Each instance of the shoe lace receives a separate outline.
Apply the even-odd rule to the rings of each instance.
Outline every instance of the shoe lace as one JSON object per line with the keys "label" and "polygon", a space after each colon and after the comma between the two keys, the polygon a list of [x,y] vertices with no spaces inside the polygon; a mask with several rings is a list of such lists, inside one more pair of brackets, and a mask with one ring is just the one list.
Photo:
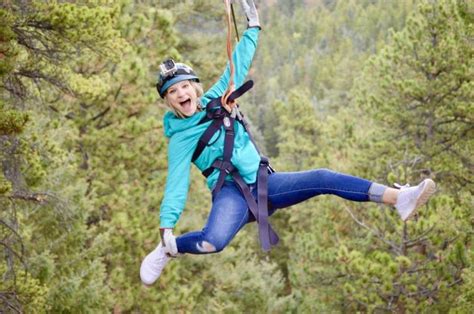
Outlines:
{"label": "shoe lace", "polygon": [[395,188],[402,189],[410,187],[410,185],[411,184],[407,183],[404,185],[402,185],[398,183],[394,183],[393,185]]}

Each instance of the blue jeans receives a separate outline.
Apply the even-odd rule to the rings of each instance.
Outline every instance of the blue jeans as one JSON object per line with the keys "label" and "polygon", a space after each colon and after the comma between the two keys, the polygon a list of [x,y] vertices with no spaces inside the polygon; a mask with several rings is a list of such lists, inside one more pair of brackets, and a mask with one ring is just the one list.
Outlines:
{"label": "blue jeans", "polygon": [[[270,174],[268,178],[269,215],[273,214],[276,210],[300,203],[312,197],[323,194],[333,194],[348,200],[362,202],[371,200],[369,193],[372,182],[367,180],[325,169],[296,172],[278,172]],[[255,220],[249,209],[243,196],[234,182],[226,181],[220,192],[214,196],[211,211],[206,226],[200,231],[186,233],[176,238],[178,251],[182,253],[203,254],[218,252],[225,248],[244,225]],[[256,184],[249,186],[256,198]]]}

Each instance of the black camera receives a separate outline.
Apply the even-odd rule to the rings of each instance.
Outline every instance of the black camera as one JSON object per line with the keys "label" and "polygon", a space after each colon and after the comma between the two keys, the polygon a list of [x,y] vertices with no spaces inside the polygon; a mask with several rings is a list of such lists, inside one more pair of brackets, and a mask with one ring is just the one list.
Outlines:
{"label": "black camera", "polygon": [[167,59],[169,60],[165,60],[160,66],[161,75],[165,78],[173,75],[176,73],[177,69],[176,63],[171,59]]}

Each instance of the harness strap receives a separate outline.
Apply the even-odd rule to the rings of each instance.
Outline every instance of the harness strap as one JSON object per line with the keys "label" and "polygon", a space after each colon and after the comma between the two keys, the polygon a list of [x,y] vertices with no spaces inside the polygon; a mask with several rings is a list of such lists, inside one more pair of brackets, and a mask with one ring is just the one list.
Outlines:
{"label": "harness strap", "polygon": [[[254,198],[248,186],[240,175],[235,167],[229,161],[219,160],[214,161],[211,167],[205,171],[209,171],[208,175],[215,169],[219,169],[222,173],[231,175],[245,199],[250,210],[256,221],[257,221],[261,246],[264,251],[268,251],[279,242],[279,238],[277,234],[271,226],[268,220],[268,160],[266,157],[262,157],[257,176],[257,202]],[[222,187],[223,181],[222,183],[218,182],[215,189],[213,190],[213,194],[218,193]],[[217,187],[220,185],[219,190]]]}
{"label": "harness strap", "polygon": [[[270,250],[272,245],[276,245],[279,240],[278,236],[272,229],[269,223],[268,218],[268,172],[269,162],[266,157],[262,156],[260,161],[259,168],[257,175],[257,191],[258,213],[259,217],[258,220],[260,240],[261,241],[263,250],[266,251]],[[266,242],[267,238],[269,243]]]}
{"label": "harness strap", "polygon": [[[221,109],[221,98],[213,98],[209,103],[206,108],[207,113],[199,123],[200,124],[204,123],[208,121],[213,120],[211,124],[206,130],[199,140],[196,148],[193,154],[192,159],[193,163],[200,155],[209,142],[216,132],[218,132],[223,124],[223,118],[229,114]],[[240,97],[253,87],[253,80],[247,81],[229,96],[229,100],[233,101]],[[242,124],[248,133],[247,124],[244,120],[238,119]],[[235,106],[234,110],[238,110]],[[256,147],[255,143],[252,141]]]}
{"label": "harness strap", "polygon": [[[234,171],[232,174],[233,178],[243,195],[248,205],[258,224],[259,238],[261,246],[264,251],[268,251],[280,241],[278,236],[269,223],[268,218],[267,188],[267,177],[268,175],[266,167],[264,167],[259,169],[257,185],[258,203],[255,200],[248,186],[238,172]],[[261,169],[265,170],[262,173]]]}
{"label": "harness strap", "polygon": [[196,148],[193,154],[192,158],[192,162],[194,162],[200,155],[211,139],[215,133],[221,129],[222,124],[222,120],[213,120],[213,121],[199,140]]}
{"label": "harness strap", "polygon": [[[232,165],[231,160],[234,144],[234,139],[235,135],[234,130],[234,123],[235,119],[227,116],[223,118],[222,122],[224,126],[225,130],[224,148],[223,157],[223,162],[227,165]],[[217,182],[214,188],[213,193],[218,193],[221,189],[224,183],[226,177],[230,172],[228,168],[221,168]]]}
{"label": "harness strap", "polygon": [[[220,97],[212,99],[207,105],[206,108],[207,113],[205,117],[200,121],[200,124],[215,118],[218,114],[217,118],[223,117],[227,113],[220,109],[222,108],[222,102]],[[254,83],[253,80],[248,80],[237,89],[231,93],[228,99],[230,101],[234,101],[240,97],[253,87]]]}
{"label": "harness strap", "polygon": [[[279,242],[279,237],[269,224],[268,217],[268,174],[273,172],[266,157],[261,154],[248,129],[248,124],[240,113],[234,101],[253,87],[253,81],[249,80],[236,90],[229,95],[226,100],[234,105],[230,112],[224,110],[221,97],[216,98],[211,100],[206,108],[207,114],[199,123],[204,123],[210,120],[213,120],[199,140],[192,158],[193,163],[198,158],[206,147],[212,145],[208,142],[214,137],[216,133],[224,129],[225,133],[224,142],[224,149],[222,159],[216,159],[209,168],[201,172],[206,178],[213,173],[215,169],[219,170],[219,175],[212,193],[215,195],[221,190],[227,176],[231,175],[245,199],[251,212],[258,224],[260,242],[263,250],[267,251]],[[234,132],[235,121],[240,122],[244,128],[254,146],[261,158],[257,174],[257,200],[254,199],[249,187],[243,179],[236,168],[231,161],[234,146],[235,130]]]}
{"label": "harness strap", "polygon": [[238,98],[240,97],[253,87],[254,83],[253,80],[248,80],[237,89],[231,93],[232,94],[228,97],[228,101],[233,101]]}

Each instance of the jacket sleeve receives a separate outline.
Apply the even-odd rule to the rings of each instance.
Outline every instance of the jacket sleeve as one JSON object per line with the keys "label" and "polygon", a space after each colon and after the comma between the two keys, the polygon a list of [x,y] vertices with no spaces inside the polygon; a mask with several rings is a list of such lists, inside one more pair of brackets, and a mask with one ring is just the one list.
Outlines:
{"label": "jacket sleeve", "polygon": [[[236,88],[239,88],[243,83],[251,66],[257,46],[260,29],[258,28],[248,28],[243,34],[242,38],[236,46],[233,52],[234,74],[234,83]],[[211,99],[221,96],[227,88],[230,77],[230,67],[228,63],[225,70],[217,82],[207,91],[203,97],[206,103]]]}
{"label": "jacket sleeve", "polygon": [[168,171],[164,196],[163,200],[160,207],[160,228],[174,228],[185,206],[190,182],[190,171],[192,154],[191,150],[194,145],[177,145],[180,141],[175,137],[171,137],[168,147]]}

